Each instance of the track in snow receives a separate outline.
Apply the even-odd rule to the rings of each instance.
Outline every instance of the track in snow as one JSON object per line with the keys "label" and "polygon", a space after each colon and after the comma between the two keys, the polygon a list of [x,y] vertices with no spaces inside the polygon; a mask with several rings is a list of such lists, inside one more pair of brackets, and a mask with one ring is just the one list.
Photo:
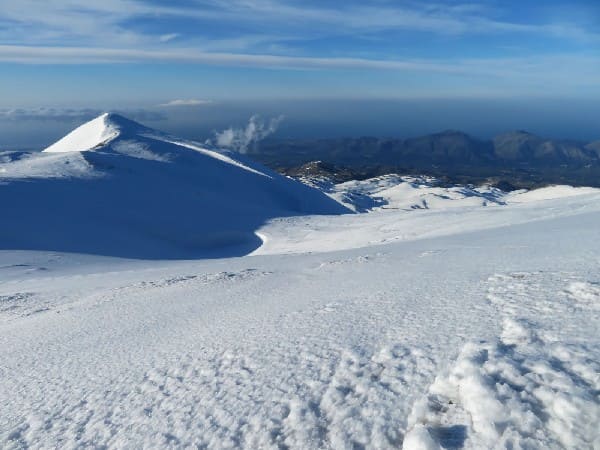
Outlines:
{"label": "track in snow", "polygon": [[533,449],[596,448],[600,445],[600,348],[575,338],[581,322],[556,320],[575,312],[585,313],[600,306],[600,296],[595,285],[568,273],[519,272],[506,275],[500,274],[490,277],[488,298],[503,319],[503,329],[498,339],[467,343],[457,359],[444,374],[438,376],[425,397],[414,406],[410,419],[411,428],[405,442],[405,448],[529,448]]}

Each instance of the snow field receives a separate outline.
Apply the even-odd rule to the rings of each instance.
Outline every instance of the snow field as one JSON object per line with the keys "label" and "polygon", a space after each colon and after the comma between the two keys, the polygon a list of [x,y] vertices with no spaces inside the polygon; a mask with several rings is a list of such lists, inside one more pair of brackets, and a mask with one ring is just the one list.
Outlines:
{"label": "snow field", "polygon": [[[0,412],[0,443],[3,448],[158,447],[259,448],[476,448],[514,444],[536,448],[594,448],[598,385],[597,310],[573,299],[573,283],[593,286],[597,251],[596,212],[489,230],[341,252],[239,258],[207,261],[112,263],[110,258],[83,265],[25,252],[20,256],[28,265],[3,269],[2,298],[30,293],[14,301],[19,307],[3,314],[0,323],[0,398],[5,407]],[[35,270],[37,257],[45,271]],[[546,245],[560,235],[559,245]]]}
{"label": "snow field", "polygon": [[[600,195],[597,191],[557,186],[541,191],[506,193],[487,187],[441,187],[431,178],[390,176],[335,186],[321,179],[318,192],[238,157],[165,136],[120,117],[108,115],[93,121],[58,143],[52,152],[36,156],[12,155],[0,163],[0,200],[13,214],[0,228],[0,447],[9,449],[84,448],[220,448],[313,449],[600,448],[600,337],[597,330],[600,322]],[[355,210],[370,214],[351,214],[323,192]]]}
{"label": "snow field", "polygon": [[[436,379],[425,400],[415,406],[408,421],[414,425],[404,446],[408,449],[449,447],[482,448],[595,448],[600,443],[598,429],[600,418],[600,407],[598,395],[600,364],[590,358],[591,349],[585,345],[543,341],[533,332],[531,324],[506,318],[502,336],[497,342],[473,343],[464,346],[457,360],[446,374]],[[424,434],[422,427],[426,427],[428,435]]]}
{"label": "snow field", "polygon": [[[528,448],[532,449],[597,448],[600,444],[600,348],[575,337],[575,330],[566,330],[559,318],[569,316],[569,311],[585,308],[577,312],[585,314],[589,303],[572,305],[573,294],[580,295],[583,286],[592,286],[585,282],[572,282],[573,275],[562,273],[522,273],[491,276],[488,298],[503,318],[502,331],[498,339],[466,343],[457,359],[444,374],[438,376],[423,399],[415,404],[409,420],[411,427],[404,444],[405,449],[434,448]],[[561,283],[567,283],[567,291],[558,290]],[[592,320],[598,320],[597,313]]]}

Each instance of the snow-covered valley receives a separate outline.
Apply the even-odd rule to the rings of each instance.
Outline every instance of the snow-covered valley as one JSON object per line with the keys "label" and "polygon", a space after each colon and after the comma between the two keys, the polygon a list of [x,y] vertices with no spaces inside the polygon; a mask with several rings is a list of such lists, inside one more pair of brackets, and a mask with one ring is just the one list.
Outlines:
{"label": "snow-covered valley", "polygon": [[[95,127],[38,157],[7,158],[0,165],[0,196],[5,211],[0,242],[0,448],[404,448],[408,449],[463,448],[600,448],[600,191],[557,186],[535,191],[507,193],[487,187],[441,187],[432,180],[392,176],[340,185],[313,182],[314,190],[239,158],[134,127],[115,117],[117,131]],[[114,214],[104,217],[88,206],[114,205]],[[166,240],[156,229],[174,234],[176,242]],[[243,233],[244,243],[230,239],[233,231]],[[197,245],[191,255],[186,249],[192,241]]]}

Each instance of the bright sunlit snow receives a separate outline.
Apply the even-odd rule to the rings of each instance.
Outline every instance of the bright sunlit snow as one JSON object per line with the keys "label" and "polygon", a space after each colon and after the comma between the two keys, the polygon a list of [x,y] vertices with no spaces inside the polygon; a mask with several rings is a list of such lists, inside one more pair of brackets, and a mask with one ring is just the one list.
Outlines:
{"label": "bright sunlit snow", "polygon": [[110,115],[106,113],[79,127],[43,151],[53,153],[85,151],[91,150],[97,148],[106,144],[119,135],[118,127],[110,121]]}
{"label": "bright sunlit snow", "polygon": [[0,165],[0,197],[4,212],[0,232],[0,448],[317,448],[350,449],[600,448],[600,226],[600,190],[555,186],[536,191],[507,193],[491,187],[447,187],[430,178],[389,176],[337,185],[321,180],[306,180],[313,188],[283,177],[237,156],[167,137],[116,116],[103,116],[77,130],[74,136],[49,148],[60,153],[6,157]]}

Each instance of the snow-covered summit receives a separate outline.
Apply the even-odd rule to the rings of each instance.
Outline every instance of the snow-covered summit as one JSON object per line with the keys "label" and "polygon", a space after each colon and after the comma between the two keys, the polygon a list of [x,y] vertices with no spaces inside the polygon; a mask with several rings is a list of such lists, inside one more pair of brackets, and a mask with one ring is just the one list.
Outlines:
{"label": "snow-covered summit", "polygon": [[142,126],[122,116],[112,113],[104,113],[96,118],[80,126],[44,150],[44,152],[51,153],[57,153],[94,150],[107,144],[120,135],[124,129],[130,133],[141,130]]}
{"label": "snow-covered summit", "polygon": [[234,155],[231,151],[220,149],[211,149],[206,145],[184,140],[147,127],[116,113],[104,113],[80,126],[52,145],[45,149],[42,153],[74,153],[89,152],[118,153],[137,158],[167,162],[172,156],[182,153],[188,153],[192,150],[254,173],[267,176],[265,167],[249,167],[257,164],[247,161],[243,163],[241,155]]}
{"label": "snow-covered summit", "polygon": [[175,258],[214,255],[218,256],[246,254],[262,244],[254,231],[271,218],[310,214],[337,214],[350,212],[346,208],[316,189],[280,175],[240,155],[177,138],[149,128],[116,114],[104,114],[79,127],[41,153],[25,154],[0,164],[0,202],[12,216],[0,224],[0,249],[51,250],[143,258]]}

